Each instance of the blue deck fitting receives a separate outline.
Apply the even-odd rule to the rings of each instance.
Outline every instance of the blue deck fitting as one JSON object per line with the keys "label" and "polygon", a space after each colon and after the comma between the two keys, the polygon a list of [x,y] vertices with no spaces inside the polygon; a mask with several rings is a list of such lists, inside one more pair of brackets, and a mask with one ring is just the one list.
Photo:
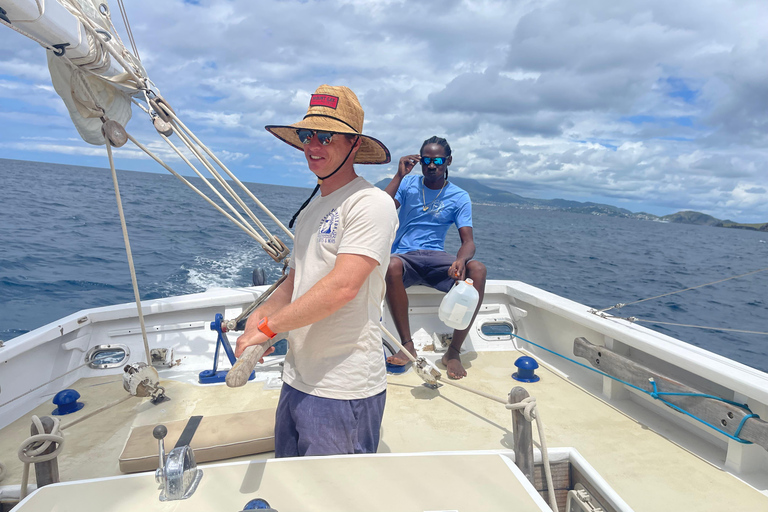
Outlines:
{"label": "blue deck fitting", "polygon": [[[224,382],[229,370],[217,370],[220,347],[223,347],[231,364],[234,365],[237,359],[225,333],[225,331],[222,327],[223,315],[217,313],[214,320],[210,325],[211,330],[218,331],[217,343],[215,351],[212,370],[205,370],[199,373],[199,383],[204,384],[210,384]],[[255,377],[255,371],[252,371],[248,380],[253,380]]]}
{"label": "blue deck fitting", "polygon": [[56,394],[53,399],[53,404],[59,406],[51,412],[54,415],[66,415],[78,411],[84,407],[84,403],[78,401],[80,393],[73,389],[65,389]]}
{"label": "blue deck fitting", "polygon": [[512,378],[517,381],[530,383],[539,381],[540,377],[535,374],[535,369],[540,367],[534,358],[527,356],[521,356],[514,363],[518,370],[519,371],[512,374]]}

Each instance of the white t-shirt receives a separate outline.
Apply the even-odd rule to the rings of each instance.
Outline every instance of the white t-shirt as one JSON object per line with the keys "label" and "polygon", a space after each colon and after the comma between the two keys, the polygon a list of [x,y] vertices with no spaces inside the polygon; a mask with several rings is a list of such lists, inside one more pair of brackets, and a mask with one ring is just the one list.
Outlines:
{"label": "white t-shirt", "polygon": [[315,198],[298,217],[291,266],[295,271],[292,302],[304,294],[333,269],[338,253],[358,254],[375,259],[379,264],[365,281],[355,298],[327,318],[289,333],[289,350],[284,363],[283,382],[310,395],[345,400],[366,398],[378,394],[386,388],[386,369],[379,325],[385,293],[385,277],[390,257],[390,250],[398,225],[398,220],[394,202],[389,195],[369,183],[360,176],[327,196]]}

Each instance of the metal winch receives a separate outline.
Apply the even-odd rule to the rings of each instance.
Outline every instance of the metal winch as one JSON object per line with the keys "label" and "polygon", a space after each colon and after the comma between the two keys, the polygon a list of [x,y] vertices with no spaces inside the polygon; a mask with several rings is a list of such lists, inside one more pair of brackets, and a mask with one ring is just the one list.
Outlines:
{"label": "metal winch", "polygon": [[133,396],[144,397],[151,397],[152,403],[158,403],[167,399],[164,387],[160,386],[159,374],[155,368],[143,362],[130,363],[124,367],[123,382],[123,388]]}

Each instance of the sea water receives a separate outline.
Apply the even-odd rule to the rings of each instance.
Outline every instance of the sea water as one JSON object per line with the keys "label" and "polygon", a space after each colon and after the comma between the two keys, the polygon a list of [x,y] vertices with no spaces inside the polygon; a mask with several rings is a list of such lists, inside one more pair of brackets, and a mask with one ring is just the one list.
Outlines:
{"label": "sea water", "polygon": [[[474,204],[473,215],[476,258],[487,265],[489,279],[516,279],[595,308],[627,303],[768,267],[768,233],[627,219],[493,205]],[[83,309],[133,301],[133,293],[109,170],[0,159],[0,340],[6,340]],[[150,299],[204,291],[213,287],[249,286],[253,268],[264,267],[269,282],[278,278],[282,269],[252,240],[171,175],[118,171],[118,175],[142,299]],[[667,322],[768,332],[768,271],[610,311],[618,315]],[[643,325],[768,372],[768,336],[647,323]],[[247,186],[285,223],[309,194],[307,189],[251,184]],[[455,253],[460,243],[456,229],[449,232],[446,249]],[[288,244],[287,235],[273,231]]]}

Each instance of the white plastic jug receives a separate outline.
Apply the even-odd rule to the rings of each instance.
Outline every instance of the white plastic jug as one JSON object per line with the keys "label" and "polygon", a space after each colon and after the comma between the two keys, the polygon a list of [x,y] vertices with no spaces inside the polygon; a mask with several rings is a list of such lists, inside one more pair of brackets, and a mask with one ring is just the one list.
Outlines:
{"label": "white plastic jug", "polygon": [[459,330],[464,330],[469,326],[478,303],[479,299],[479,295],[476,289],[474,288],[472,279],[467,279],[460,282],[451,289],[444,297],[439,308],[438,316],[447,326]]}

